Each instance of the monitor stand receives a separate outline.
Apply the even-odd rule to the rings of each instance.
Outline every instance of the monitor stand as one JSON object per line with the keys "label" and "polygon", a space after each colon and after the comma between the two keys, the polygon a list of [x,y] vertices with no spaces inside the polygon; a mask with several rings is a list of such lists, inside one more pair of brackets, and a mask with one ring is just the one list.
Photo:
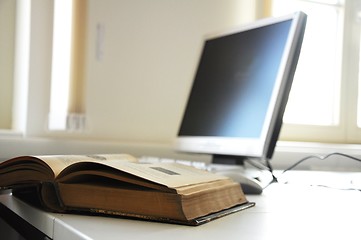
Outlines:
{"label": "monitor stand", "polygon": [[247,157],[241,156],[225,155],[213,154],[212,157],[212,163],[217,164],[235,165],[244,165],[244,161],[248,158]]}
{"label": "monitor stand", "polygon": [[241,185],[242,189],[245,194],[261,194],[264,188],[268,183],[268,181],[262,181],[264,178],[262,171],[254,168],[250,169],[244,167],[244,161],[248,158],[240,156],[217,155],[213,155],[212,163],[209,167],[210,171],[220,175],[226,176],[237,182]]}

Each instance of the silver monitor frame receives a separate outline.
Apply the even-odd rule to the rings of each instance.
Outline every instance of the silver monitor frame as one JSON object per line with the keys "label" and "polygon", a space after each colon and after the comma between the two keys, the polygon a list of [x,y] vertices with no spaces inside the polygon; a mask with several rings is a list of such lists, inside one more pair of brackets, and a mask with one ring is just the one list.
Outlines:
{"label": "silver monitor frame", "polygon": [[232,34],[250,30],[290,20],[292,21],[288,36],[275,83],[260,137],[258,138],[226,137],[214,136],[187,136],[177,135],[175,142],[175,148],[177,151],[197,153],[204,153],[218,155],[224,155],[253,157],[265,159],[269,159],[272,157],[282,124],[282,120],[297,63],[302,43],[307,17],[303,12],[297,12],[286,16],[263,19],[254,22],[233,30],[221,33],[218,33],[206,36],[205,41],[216,38],[218,38]]}

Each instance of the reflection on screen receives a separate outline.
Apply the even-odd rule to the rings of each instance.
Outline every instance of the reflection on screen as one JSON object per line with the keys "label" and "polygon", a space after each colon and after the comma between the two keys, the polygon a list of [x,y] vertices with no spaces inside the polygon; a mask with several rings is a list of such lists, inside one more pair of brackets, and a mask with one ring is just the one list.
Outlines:
{"label": "reflection on screen", "polygon": [[182,124],[179,132],[179,136],[215,136],[256,138],[260,136],[269,104],[285,45],[288,36],[291,20],[290,20],[206,41],[201,59]]}

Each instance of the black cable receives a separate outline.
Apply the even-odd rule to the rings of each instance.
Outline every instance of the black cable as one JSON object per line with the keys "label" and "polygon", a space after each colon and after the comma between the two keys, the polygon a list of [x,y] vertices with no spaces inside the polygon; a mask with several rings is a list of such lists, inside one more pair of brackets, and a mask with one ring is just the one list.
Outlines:
{"label": "black cable", "polygon": [[[337,152],[333,152],[328,154],[324,156],[315,155],[311,155],[303,158],[299,160],[295,163],[290,166],[283,171],[282,171],[281,175],[293,169],[300,164],[305,161],[314,158],[321,160],[325,160],[330,157],[332,156],[336,156],[336,155],[351,159],[356,161],[361,162],[361,159],[347,154]],[[258,163],[256,164],[253,162],[249,159],[245,160],[251,165],[261,170],[265,170],[269,171],[272,176],[272,180],[266,187],[273,183],[279,182],[278,181],[278,180],[276,176],[275,176],[273,172],[273,168],[269,159],[265,159],[265,164],[257,162]],[[263,165],[261,167],[257,164]]]}
{"label": "black cable", "polygon": [[270,172],[272,176],[272,180],[267,186],[273,183],[277,183],[278,181],[277,177],[275,176],[273,172],[273,168],[271,164],[269,159],[266,159],[266,164],[269,169]]}
{"label": "black cable", "polygon": [[[312,155],[305,157],[301,159],[284,170],[281,174],[281,175],[293,169],[300,164],[305,161],[310,159],[315,158],[321,160],[325,160],[330,157],[333,156],[340,156],[354,160],[358,162],[361,162],[361,159],[347,154],[337,152],[333,152],[323,156],[316,155]],[[361,189],[353,188],[336,188],[334,189],[345,190],[354,190],[361,191]],[[324,185],[315,185],[317,186],[331,188],[335,188],[333,187],[332,187]]]}
{"label": "black cable", "polygon": [[245,163],[246,162],[250,165],[260,170],[265,170],[270,171],[270,170],[266,165],[262,163],[258,160],[253,161],[252,159],[245,159]]}
{"label": "black cable", "polygon": [[350,155],[337,152],[333,152],[333,153],[328,154],[324,156],[312,155],[306,157],[301,159],[289,167],[285,169],[282,173],[282,174],[290,170],[291,170],[303,162],[309,159],[315,158],[320,160],[324,160],[332,156],[337,155],[344,157],[349,158],[356,161],[361,162],[361,159]]}
{"label": "black cable", "polygon": [[276,176],[275,176],[273,172],[273,168],[271,164],[269,159],[267,159],[265,160],[265,164],[261,163],[258,161],[257,160],[257,164],[250,159],[246,159],[246,162],[256,168],[260,170],[265,170],[269,171],[272,177],[272,179],[264,188],[268,187],[270,184],[278,182],[278,180]]}

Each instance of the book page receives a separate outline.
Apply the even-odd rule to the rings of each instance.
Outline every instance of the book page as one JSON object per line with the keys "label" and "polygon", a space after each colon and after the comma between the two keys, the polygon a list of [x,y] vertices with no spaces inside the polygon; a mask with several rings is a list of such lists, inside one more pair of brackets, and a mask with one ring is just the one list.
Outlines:
{"label": "book page", "polygon": [[197,169],[193,167],[175,163],[145,163],[119,162],[110,160],[102,163],[104,164],[123,171],[140,177],[166,186],[171,188],[175,188],[190,185],[208,182],[215,181],[223,179],[227,179],[227,177],[222,176],[211,173],[203,170]]}
{"label": "book page", "polygon": [[62,170],[71,165],[78,162],[95,162],[102,163],[106,161],[114,161],[114,160],[118,162],[135,162],[138,160],[137,159],[130,155],[126,154],[97,154],[95,155],[55,155],[35,156],[38,158],[42,160],[51,167],[54,172],[55,177],[57,177]]}

